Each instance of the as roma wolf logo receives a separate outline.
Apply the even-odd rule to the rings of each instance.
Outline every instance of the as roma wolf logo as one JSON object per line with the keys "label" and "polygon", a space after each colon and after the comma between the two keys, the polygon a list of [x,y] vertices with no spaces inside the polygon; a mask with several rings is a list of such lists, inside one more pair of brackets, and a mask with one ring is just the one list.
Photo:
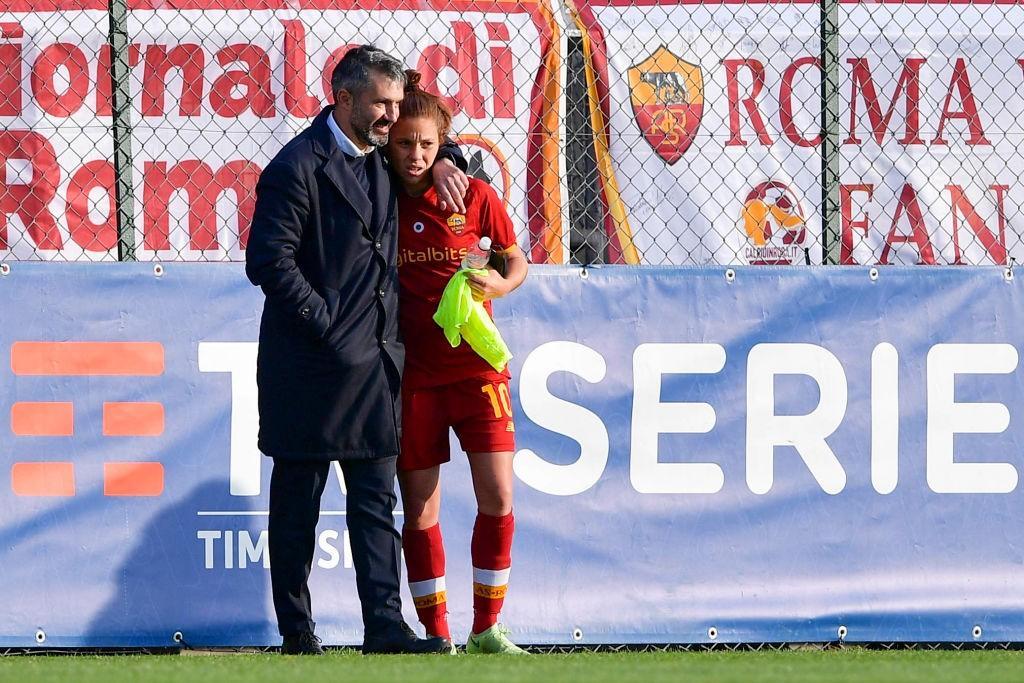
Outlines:
{"label": "as roma wolf logo", "polygon": [[686,62],[662,45],[645,60],[629,68],[628,75],[631,91],[631,98],[636,120],[644,137],[658,155],[670,165],[677,162],[692,143],[699,126],[703,111],[704,97],[702,72],[699,66]]}

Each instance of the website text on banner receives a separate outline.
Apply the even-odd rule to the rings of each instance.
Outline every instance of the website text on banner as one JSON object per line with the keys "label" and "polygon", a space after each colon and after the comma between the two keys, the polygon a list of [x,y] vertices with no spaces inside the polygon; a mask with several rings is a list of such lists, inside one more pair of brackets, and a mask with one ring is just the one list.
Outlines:
{"label": "website text on banner", "polygon": [[[872,279],[868,269],[742,269],[731,278],[721,269],[592,268],[586,280],[564,269],[535,268],[522,290],[494,306],[513,353],[518,533],[506,617],[521,643],[703,643],[714,626],[719,642],[828,641],[845,625],[848,641],[1024,641],[1020,474],[1024,461],[1024,388],[1019,379],[1021,284],[994,268],[895,268]],[[151,266],[17,263],[0,282],[5,325],[0,325],[0,413],[0,536],[0,646],[35,646],[38,629],[49,646],[172,645],[175,631],[193,645],[261,645],[279,643],[270,602],[266,529],[270,466],[256,448],[255,342],[262,298],[237,265],[169,264],[158,278]],[[312,580],[318,633],[330,643],[360,643],[361,623],[346,538],[344,490],[335,476],[324,499]],[[444,527],[451,557],[468,557],[475,507],[467,462],[457,455],[446,468]],[[471,620],[471,563],[452,562],[447,577],[454,632],[465,634]],[[47,292],[47,315],[38,313],[38,292]]]}
{"label": "website text on banner", "polygon": [[[329,83],[331,70],[351,44],[372,43],[397,55],[424,74],[425,87],[446,97],[455,114],[454,129],[476,176],[492,182],[515,219],[521,245],[542,262],[562,262],[561,191],[559,176],[560,33],[545,0],[521,3],[502,0],[347,0],[343,2],[264,0],[197,0],[158,2],[130,0],[127,19],[130,116],[131,195],[134,200],[134,241],[138,260],[242,260],[259,172],[275,153],[333,99]],[[0,17],[0,259],[105,260],[118,258],[114,144],[111,129],[115,105],[112,90],[107,3],[90,0],[17,0]]]}

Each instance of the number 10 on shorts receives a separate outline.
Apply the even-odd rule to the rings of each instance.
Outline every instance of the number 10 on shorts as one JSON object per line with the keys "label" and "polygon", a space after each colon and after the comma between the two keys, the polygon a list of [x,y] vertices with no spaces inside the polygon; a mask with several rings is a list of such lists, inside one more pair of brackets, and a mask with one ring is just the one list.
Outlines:
{"label": "number 10 on shorts", "polygon": [[504,417],[512,420],[512,413],[508,384],[503,382],[499,384],[493,384],[489,383],[481,386],[481,392],[486,394],[490,401],[494,416],[497,419]]}

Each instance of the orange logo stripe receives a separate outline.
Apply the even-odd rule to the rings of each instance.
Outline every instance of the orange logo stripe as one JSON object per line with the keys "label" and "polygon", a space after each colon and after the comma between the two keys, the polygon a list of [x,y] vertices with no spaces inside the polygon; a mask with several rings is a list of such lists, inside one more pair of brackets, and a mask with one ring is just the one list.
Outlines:
{"label": "orange logo stripe", "polygon": [[474,582],[474,595],[489,599],[502,599],[506,596],[508,585],[498,586],[491,586],[484,584]]}
{"label": "orange logo stripe", "polygon": [[12,487],[15,494],[19,496],[75,496],[74,467],[73,463],[67,462],[20,462],[14,464],[11,471]]}
{"label": "orange logo stripe", "polygon": [[160,403],[130,402],[104,402],[103,407],[103,435],[108,436],[160,436],[164,430],[164,406]]}
{"label": "orange logo stripe", "polygon": [[74,411],[72,402],[17,402],[11,406],[11,431],[18,436],[72,436],[74,431],[73,422]]}
{"label": "orange logo stripe", "polygon": [[154,462],[121,462],[119,463],[104,463],[104,496],[130,496],[147,497],[160,496],[164,488],[164,469],[162,464]]}
{"label": "orange logo stripe", "polygon": [[153,376],[163,374],[165,365],[163,345],[157,342],[15,342],[11,348],[11,369],[17,375],[77,376],[84,375],[132,375]]}
{"label": "orange logo stripe", "polygon": [[440,591],[440,592],[429,595],[419,597],[413,599],[414,605],[417,608],[431,607],[443,603],[447,603],[446,591]]}

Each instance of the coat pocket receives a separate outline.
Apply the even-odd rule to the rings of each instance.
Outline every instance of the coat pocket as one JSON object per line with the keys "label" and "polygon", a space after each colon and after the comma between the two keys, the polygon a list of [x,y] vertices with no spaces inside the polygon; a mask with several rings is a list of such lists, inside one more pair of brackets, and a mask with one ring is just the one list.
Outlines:
{"label": "coat pocket", "polygon": [[329,302],[331,317],[331,323],[322,341],[329,351],[331,356],[339,365],[350,369],[364,364],[375,365],[378,361],[379,353],[378,342],[375,332],[375,318],[368,309],[363,311],[358,300],[347,298],[338,290],[325,288],[325,301]]}

